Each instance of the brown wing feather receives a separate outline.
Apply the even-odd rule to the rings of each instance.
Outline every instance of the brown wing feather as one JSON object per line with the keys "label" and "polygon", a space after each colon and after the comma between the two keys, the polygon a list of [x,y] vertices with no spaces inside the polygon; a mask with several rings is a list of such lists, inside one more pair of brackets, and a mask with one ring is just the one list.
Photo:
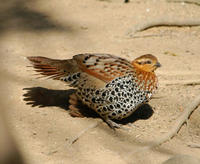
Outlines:
{"label": "brown wing feather", "polygon": [[108,82],[116,78],[117,77],[124,76],[126,73],[134,71],[133,70],[133,68],[130,62],[125,59],[112,55],[108,54],[80,54],[73,57],[77,62],[81,70],[97,78],[106,82]]}
{"label": "brown wing feather", "polygon": [[123,76],[127,73],[133,72],[133,68],[130,62],[125,59],[112,55],[108,54],[80,54],[74,56],[73,59],[64,60],[52,59],[44,57],[37,56],[35,57],[28,57],[28,59],[32,62],[33,66],[35,69],[35,71],[44,76],[48,76],[53,79],[59,79],[66,76],[71,73],[80,72],[84,72],[95,77],[100,80],[105,81],[103,82],[108,82],[116,78],[117,77]]}
{"label": "brown wing feather", "polygon": [[48,76],[53,79],[58,80],[62,77],[64,77],[68,75],[69,73],[78,72],[79,70],[77,66],[77,63],[73,59],[65,60],[52,59],[44,57],[38,56],[34,57],[26,57],[32,62],[34,69],[35,67],[35,71],[44,76]]}

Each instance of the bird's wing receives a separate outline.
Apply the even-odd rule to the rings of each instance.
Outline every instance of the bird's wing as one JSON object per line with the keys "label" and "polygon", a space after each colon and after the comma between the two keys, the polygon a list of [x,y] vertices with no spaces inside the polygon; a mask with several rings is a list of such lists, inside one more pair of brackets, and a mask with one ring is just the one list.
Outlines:
{"label": "bird's wing", "polygon": [[113,55],[107,54],[81,54],[73,56],[73,59],[62,60],[54,59],[39,56],[33,57],[28,57],[32,64],[35,69],[35,71],[44,76],[48,76],[48,77],[56,80],[60,80],[61,78],[77,72],[83,73],[83,72],[100,80],[104,82],[108,82],[116,78],[124,75],[133,71],[133,68],[130,62],[125,59]]}
{"label": "bird's wing", "polygon": [[27,57],[29,61],[30,60],[32,64],[31,68],[32,67],[36,69],[34,70],[39,73],[39,75],[47,76],[55,80],[60,80],[61,77],[64,77],[70,74],[71,73],[75,73],[80,71],[80,70],[77,66],[77,65],[76,61],[72,59],[64,60],[52,59],[44,57],[38,56],[30,56],[32,57]]}
{"label": "bird's wing", "polygon": [[76,60],[79,67],[82,71],[99,79],[105,82],[108,82],[116,78],[117,77],[124,76],[125,74],[133,72],[133,68],[130,62],[125,59],[113,55],[107,54],[81,54],[73,56],[73,59]]}

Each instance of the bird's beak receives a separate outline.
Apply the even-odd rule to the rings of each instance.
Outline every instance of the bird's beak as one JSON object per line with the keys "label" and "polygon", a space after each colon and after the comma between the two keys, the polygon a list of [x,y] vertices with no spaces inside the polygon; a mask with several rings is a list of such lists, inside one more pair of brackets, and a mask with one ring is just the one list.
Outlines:
{"label": "bird's beak", "polygon": [[161,65],[158,61],[155,65],[157,67],[161,67]]}

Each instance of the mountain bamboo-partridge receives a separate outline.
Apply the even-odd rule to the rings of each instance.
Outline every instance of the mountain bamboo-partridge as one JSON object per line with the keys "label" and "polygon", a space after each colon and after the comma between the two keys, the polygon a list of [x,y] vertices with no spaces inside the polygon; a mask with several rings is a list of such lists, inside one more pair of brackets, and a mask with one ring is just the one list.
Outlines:
{"label": "mountain bamboo-partridge", "polygon": [[32,62],[33,66],[41,75],[48,76],[53,79],[57,80],[61,80],[67,83],[68,85],[77,89],[75,94],[71,96],[70,103],[70,109],[76,111],[74,115],[79,115],[76,105],[78,100],[98,113],[107,123],[111,128],[119,128],[120,126],[115,122],[112,119],[120,120],[129,116],[141,105],[148,102],[154,92],[157,88],[157,78],[154,72],[157,68],[161,66],[156,57],[150,54],[142,55],[131,62],[125,59],[109,54],[91,54],[88,53],[75,55],[72,59],[63,60],[53,59],[38,56],[34,57],[27,57]]}

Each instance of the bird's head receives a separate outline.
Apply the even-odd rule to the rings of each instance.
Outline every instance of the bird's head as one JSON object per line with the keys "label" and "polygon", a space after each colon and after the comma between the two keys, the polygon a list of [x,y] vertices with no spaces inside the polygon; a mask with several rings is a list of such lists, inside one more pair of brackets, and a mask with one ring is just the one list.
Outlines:
{"label": "bird's head", "polygon": [[161,65],[158,61],[158,59],[154,56],[150,54],[145,54],[147,55],[143,55],[139,57],[132,61],[132,65],[137,68],[147,72],[153,72],[159,67],[161,67]]}

